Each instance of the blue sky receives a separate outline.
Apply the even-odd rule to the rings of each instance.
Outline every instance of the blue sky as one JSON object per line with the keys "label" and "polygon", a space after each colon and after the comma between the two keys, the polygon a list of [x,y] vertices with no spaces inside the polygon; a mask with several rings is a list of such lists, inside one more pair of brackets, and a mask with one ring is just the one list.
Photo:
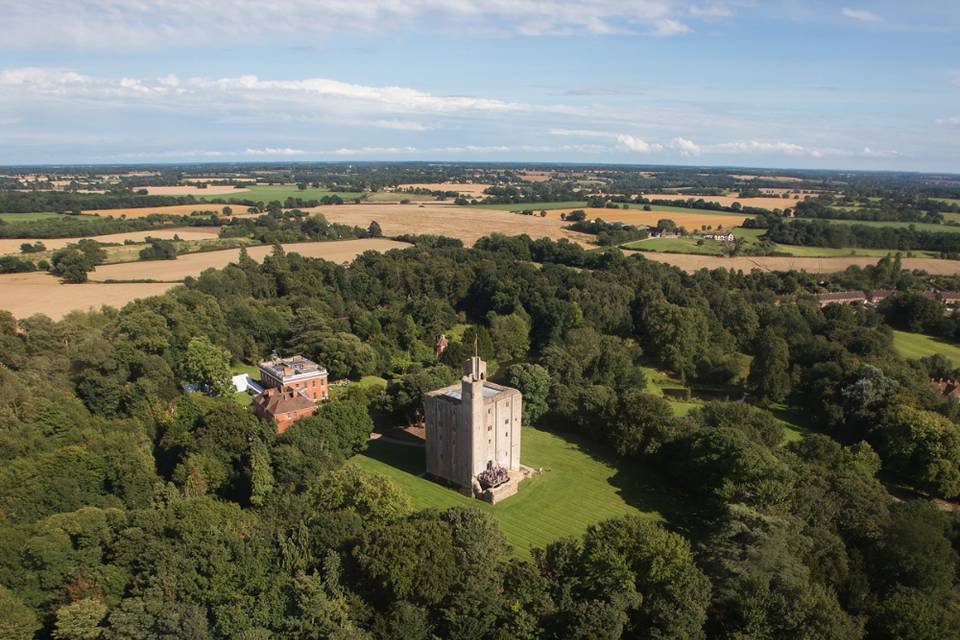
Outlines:
{"label": "blue sky", "polygon": [[6,7],[4,37],[0,42],[0,164],[327,160],[399,160],[592,162],[943,171],[960,172],[960,13],[955,0],[579,0],[293,0],[270,2],[247,0],[33,0]]}

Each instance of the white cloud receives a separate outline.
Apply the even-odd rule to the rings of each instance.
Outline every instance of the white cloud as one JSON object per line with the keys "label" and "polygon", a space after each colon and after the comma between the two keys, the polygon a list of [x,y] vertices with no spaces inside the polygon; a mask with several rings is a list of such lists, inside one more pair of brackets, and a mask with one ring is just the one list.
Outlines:
{"label": "white cloud", "polygon": [[936,124],[944,126],[960,126],[960,115],[956,115],[958,116],[954,116],[939,118],[935,120]]}
{"label": "white cloud", "polygon": [[267,147],[258,149],[248,148],[245,150],[245,154],[253,156],[290,156],[301,155],[307,152],[297,149],[284,147],[280,148],[276,147]]}
{"label": "white cloud", "polygon": [[735,7],[752,5],[744,0],[694,2],[690,0],[460,0],[287,0],[275,3],[246,0],[152,0],[137,2],[118,0],[35,0],[12,3],[4,11],[6,45],[28,48],[53,47],[119,49],[167,46],[172,44],[206,42],[214,44],[223,37],[235,42],[248,38],[265,39],[282,37],[289,42],[314,42],[316,35],[348,29],[357,32],[393,31],[410,25],[427,29],[455,28],[461,33],[508,33],[532,36],[579,34],[648,33],[665,36],[687,33],[691,29],[680,20],[684,17],[712,19],[732,16]]}
{"label": "white cloud", "polygon": [[890,150],[874,149],[870,147],[864,147],[862,154],[865,157],[885,158],[892,157],[896,157],[900,155],[896,150]]}
{"label": "white cloud", "polygon": [[666,37],[688,33],[692,31],[690,27],[683,23],[673,19],[666,18],[656,22],[656,27],[653,33],[658,36]]}
{"label": "white cloud", "polygon": [[617,142],[624,148],[628,150],[644,153],[663,151],[663,146],[659,144],[651,144],[640,138],[629,134],[621,134],[616,136]]}
{"label": "white cloud", "polygon": [[22,122],[22,118],[16,117],[0,117],[0,126],[7,126],[19,124]]}
{"label": "white cloud", "polygon": [[701,154],[701,147],[692,141],[682,137],[677,137],[672,140],[669,147],[678,151],[683,155],[691,155],[696,156]]}
{"label": "white cloud", "polygon": [[854,9],[845,7],[841,11],[841,13],[844,17],[858,21],[865,22],[879,22],[883,20],[880,17],[871,11],[863,9]]}

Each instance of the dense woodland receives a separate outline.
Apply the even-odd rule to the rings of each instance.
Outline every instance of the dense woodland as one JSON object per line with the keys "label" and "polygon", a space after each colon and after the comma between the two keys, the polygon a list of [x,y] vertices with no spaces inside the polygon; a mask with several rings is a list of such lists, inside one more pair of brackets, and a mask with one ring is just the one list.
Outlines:
{"label": "dense woodland", "polygon": [[[348,267],[276,251],[259,265],[243,254],[236,265],[208,272],[163,296],[136,301],[119,310],[71,314],[61,321],[0,315],[0,637],[13,639],[400,638],[737,638],[952,638],[960,636],[957,578],[960,520],[929,501],[960,495],[960,430],[957,406],[931,388],[930,377],[955,374],[944,359],[906,362],[892,348],[890,326],[931,320],[908,293],[958,283],[901,270],[896,260],[835,275],[829,287],[897,288],[906,292],[879,310],[833,305],[821,310],[809,296],[823,276],[705,271],[693,275],[614,250],[588,253],[572,243],[491,236],[469,250],[449,238],[422,237],[408,250],[364,254]],[[616,454],[621,464],[657,469],[675,506],[662,525],[632,518],[596,523],[579,539],[561,539],[524,561],[512,555],[495,520],[473,508],[415,512],[399,489],[344,462],[363,448],[372,427],[418,419],[423,392],[449,382],[474,341],[485,357],[500,364],[495,378],[523,390],[526,421]],[[301,353],[326,365],[333,378],[378,374],[392,380],[385,391],[350,389],[280,435],[225,394],[228,363],[255,361],[275,350]],[[708,403],[679,419],[664,398],[646,392],[644,365],[655,365],[689,382],[747,391],[750,403]],[[801,406],[815,428],[798,442],[784,444],[783,426],[766,408]],[[431,349],[436,335],[464,322],[470,326],[438,362]],[[208,394],[184,394],[181,383],[195,384]]]}
{"label": "dense woodland", "polygon": [[901,250],[923,250],[940,253],[950,257],[960,254],[960,234],[951,231],[934,232],[909,228],[873,226],[858,224],[833,223],[823,220],[807,220],[799,219],[788,222],[779,217],[767,216],[765,217],[745,220],[744,226],[748,228],[766,228],[765,239],[784,244],[806,246],[816,246],[840,248],[847,247],[856,247]]}

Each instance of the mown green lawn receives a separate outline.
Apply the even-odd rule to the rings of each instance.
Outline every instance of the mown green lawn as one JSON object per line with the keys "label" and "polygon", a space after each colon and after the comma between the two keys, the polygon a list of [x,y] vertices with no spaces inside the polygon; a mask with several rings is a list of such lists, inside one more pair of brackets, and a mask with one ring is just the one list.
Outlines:
{"label": "mown green lawn", "polygon": [[308,188],[302,191],[294,184],[288,185],[254,185],[243,191],[237,190],[237,194],[232,193],[216,195],[200,195],[198,199],[211,201],[224,200],[260,201],[266,203],[273,201],[283,202],[288,197],[297,197],[305,199],[318,199],[330,195],[337,195],[347,202],[363,195],[357,192],[334,192],[324,189]]}
{"label": "mown green lawn", "polygon": [[563,202],[540,202],[505,204],[495,204],[469,205],[478,208],[498,210],[515,211],[532,210],[537,211],[544,210],[586,208],[587,203],[584,201],[567,201]]}
{"label": "mown green lawn", "polygon": [[631,513],[658,520],[678,506],[652,472],[636,463],[617,465],[589,454],[578,442],[531,427],[524,427],[522,437],[522,460],[525,465],[544,469],[544,474],[527,479],[520,484],[519,493],[494,506],[462,496],[452,489],[420,477],[424,470],[424,448],[372,441],[366,452],[351,459],[351,463],[367,471],[385,476],[394,482],[410,497],[415,509],[443,509],[455,506],[474,506],[495,516],[518,557],[528,557],[531,548],[540,547],[565,536],[580,536],[589,524]]}
{"label": "mown green lawn", "polygon": [[937,354],[942,354],[951,360],[955,366],[960,366],[960,346],[940,339],[920,334],[894,330],[894,347],[904,358],[915,359]]}

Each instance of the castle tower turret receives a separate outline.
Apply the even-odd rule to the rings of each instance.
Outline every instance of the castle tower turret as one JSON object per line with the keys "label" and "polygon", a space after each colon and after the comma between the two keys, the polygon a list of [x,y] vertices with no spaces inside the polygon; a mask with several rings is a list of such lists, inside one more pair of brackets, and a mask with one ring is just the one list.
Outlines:
{"label": "castle tower turret", "polygon": [[487,376],[486,363],[477,355],[464,362],[464,374],[461,381],[461,394],[462,400],[460,417],[462,421],[461,433],[465,434],[468,439],[469,463],[470,477],[471,481],[478,473],[484,469],[487,461],[486,457],[485,440],[482,432],[484,423],[484,386]]}

